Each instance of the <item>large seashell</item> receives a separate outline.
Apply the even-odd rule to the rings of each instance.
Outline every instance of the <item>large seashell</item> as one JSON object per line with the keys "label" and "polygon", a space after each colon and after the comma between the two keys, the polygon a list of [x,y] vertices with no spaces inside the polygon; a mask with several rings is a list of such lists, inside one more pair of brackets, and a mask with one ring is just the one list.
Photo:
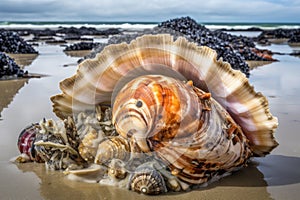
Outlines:
{"label": "large seashell", "polygon": [[106,47],[95,59],[85,61],[80,64],[76,74],[60,83],[60,87],[63,93],[52,97],[53,109],[57,116],[63,119],[85,110],[94,110],[96,104],[107,102],[111,102],[112,94],[117,89],[118,82],[135,70],[142,69],[143,74],[162,74],[174,77],[170,72],[165,73],[166,70],[156,71],[162,66],[181,75],[186,80],[192,80],[195,86],[206,92],[211,93],[212,97],[223,107],[226,109],[235,122],[239,125],[249,141],[250,147],[253,153],[261,156],[269,153],[272,149],[278,145],[274,138],[273,133],[277,126],[277,118],[272,116],[269,110],[267,99],[260,93],[254,91],[253,87],[249,83],[245,75],[238,71],[232,70],[229,64],[220,60],[216,60],[216,52],[207,47],[202,46],[200,47],[193,43],[188,42],[185,38],[181,37],[174,41],[172,36],[168,35],[146,35],[135,40],[128,45],[124,43]]}
{"label": "large seashell", "polygon": [[130,177],[129,180],[129,189],[130,189],[136,192],[145,194],[150,195],[163,193],[167,192],[167,190],[164,179],[160,173],[154,168],[150,167],[152,166],[140,165]]}
{"label": "large seashell", "polygon": [[123,87],[117,96],[113,109],[113,123],[115,124],[117,132],[125,138],[135,141],[135,144],[145,153],[154,152],[160,159],[164,161],[173,174],[186,182],[193,184],[201,184],[220,174],[228,171],[232,171],[239,167],[243,166],[251,154],[247,139],[240,128],[229,115],[226,110],[210,97],[210,95],[193,86],[191,82],[185,83],[179,80],[165,76],[151,75],[136,78]]}

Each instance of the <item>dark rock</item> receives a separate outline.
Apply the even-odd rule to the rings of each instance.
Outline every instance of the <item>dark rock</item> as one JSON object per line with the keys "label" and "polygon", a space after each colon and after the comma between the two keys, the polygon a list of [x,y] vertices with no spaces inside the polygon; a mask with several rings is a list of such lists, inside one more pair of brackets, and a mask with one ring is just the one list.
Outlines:
{"label": "dark rock", "polygon": [[70,35],[75,35],[79,36],[88,35],[100,35],[107,36],[112,35],[121,34],[121,31],[118,29],[114,28],[103,30],[97,30],[96,28],[88,27],[83,27],[85,26],[78,28],[73,27],[67,28],[60,28],[60,29],[56,31],[56,33]]}
{"label": "dark rock", "polygon": [[76,43],[66,47],[64,51],[71,51],[86,50],[91,50],[95,47],[99,45],[99,43],[87,42],[79,42],[81,43]]}
{"label": "dark rock", "polygon": [[80,40],[81,39],[81,35],[76,35],[78,34],[72,35],[74,34],[70,35],[72,34],[68,34],[64,36],[63,39],[66,40]]}
{"label": "dark rock", "polygon": [[[189,17],[178,18],[169,20],[161,23],[159,27],[169,28],[180,32],[184,34],[185,36],[190,38],[200,45],[207,46],[215,50],[218,55],[218,59],[222,57],[223,60],[231,64],[232,69],[237,69],[244,73],[247,76],[249,76],[249,69],[250,71],[248,64],[244,61],[246,60],[242,55],[238,54],[234,50],[234,46],[247,46],[244,43],[240,44],[243,39],[242,37],[238,39],[233,39],[234,37],[229,34],[221,32],[214,32],[199,24],[194,20]],[[231,45],[230,41],[235,41],[236,43],[235,45]],[[245,39],[243,42],[247,42],[250,44],[251,42]]]}
{"label": "dark rock", "polygon": [[49,39],[51,40],[46,40],[45,43],[48,44],[54,45],[61,44],[66,44],[67,42],[63,39]]}
{"label": "dark rock", "polygon": [[102,30],[100,31],[100,35],[106,35],[104,36],[115,35],[121,34],[123,33],[119,30],[121,29],[113,28],[108,28],[110,29]]}
{"label": "dark rock", "polygon": [[12,53],[18,53],[25,54],[38,53],[36,50],[15,32],[9,31],[1,31],[0,34],[0,50],[1,52]]}
{"label": "dark rock", "polygon": [[293,41],[294,40],[298,37],[300,37],[300,28],[296,29],[284,29],[280,28],[278,29],[270,30],[266,30],[262,32],[258,37],[257,35],[256,41],[259,43],[266,44],[271,43],[267,40],[272,39],[288,39]]}
{"label": "dark rock", "polygon": [[249,32],[250,31],[256,32],[263,31],[263,29],[256,27],[252,27],[245,30]]}
{"label": "dark rock", "polygon": [[[156,27],[152,29],[147,29],[141,32],[132,34],[127,34],[115,36],[110,37],[107,43],[98,43],[97,46],[95,46],[92,52],[88,55],[83,58],[78,60],[78,63],[82,62],[83,60],[93,58],[95,57],[97,53],[101,52],[104,48],[106,46],[110,44],[116,44],[124,42],[129,44],[130,42],[140,36],[147,34],[161,34],[166,33],[164,34],[169,34],[173,35],[176,40],[179,36],[184,36],[183,34],[177,31],[175,31],[171,29],[168,29]],[[193,41],[192,40],[188,38],[189,41]]]}
{"label": "dark rock", "polygon": [[245,29],[237,28],[232,28],[226,29],[228,28],[217,29],[220,31],[228,31],[232,32],[236,31],[240,31],[255,32],[259,32],[263,31],[263,29],[256,27],[252,27],[250,28]]}
{"label": "dark rock", "polygon": [[43,37],[48,36],[48,37],[52,36],[56,36],[56,31],[48,28],[47,28],[43,30],[37,30],[33,29],[31,30],[31,34],[32,34],[37,37],[41,37],[45,36]]}
{"label": "dark rock", "polygon": [[190,41],[197,43],[199,45],[207,46],[213,49],[217,52],[217,59],[221,58],[225,61],[231,64],[232,68],[239,70],[249,77],[249,65],[244,61],[248,60],[263,61],[267,60],[269,61],[273,61],[271,54],[262,53],[259,49],[255,48],[255,44],[253,39],[248,37],[231,35],[231,34],[223,32],[219,30],[215,31],[212,31],[203,26],[199,24],[194,20],[189,17],[183,17],[169,20],[161,23],[156,27],[152,29],[148,29],[137,33],[131,34],[118,35],[110,37],[107,44],[99,44],[99,46],[95,47],[91,54],[90,54],[77,62],[81,62],[85,59],[90,58],[94,58],[96,54],[102,51],[105,46],[111,44],[115,44],[123,42],[130,43],[134,39],[139,36],[146,34],[158,34],[165,33],[173,35],[175,39],[180,36],[184,37]]}
{"label": "dark rock", "polygon": [[294,50],[296,51],[294,51],[288,55],[295,56],[300,56],[300,51]]}
{"label": "dark rock", "polygon": [[294,35],[287,41],[290,43],[300,43],[300,32],[299,35]]}
{"label": "dark rock", "polygon": [[[5,76],[12,76],[23,77],[24,73],[24,71],[14,62],[14,60],[2,52],[0,52],[0,78],[4,77]],[[25,73],[29,73],[27,72],[26,72]]]}

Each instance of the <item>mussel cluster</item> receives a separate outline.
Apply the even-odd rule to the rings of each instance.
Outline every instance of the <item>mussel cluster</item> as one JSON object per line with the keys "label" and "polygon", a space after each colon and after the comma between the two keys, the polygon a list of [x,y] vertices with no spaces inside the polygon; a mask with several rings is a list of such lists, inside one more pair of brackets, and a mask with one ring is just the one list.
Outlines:
{"label": "mussel cluster", "polygon": [[230,63],[233,69],[237,69],[241,71],[248,76],[249,74],[249,67],[245,61],[247,59],[235,53],[233,46],[228,39],[230,34],[223,33],[220,39],[220,34],[216,34],[212,31],[208,29],[204,26],[199,24],[194,20],[189,17],[183,17],[181,18],[177,18],[166,21],[161,23],[158,27],[163,27],[172,29],[178,31],[182,33],[187,37],[191,38],[200,45],[207,46],[217,51],[218,58],[222,57],[224,61],[226,61]]}
{"label": "mussel cluster", "polygon": [[120,34],[121,32],[119,29],[115,28],[111,28],[103,30],[99,30],[95,28],[91,27],[87,27],[83,26],[79,28],[72,27],[66,28],[68,27],[63,27],[59,28],[56,32],[56,34],[74,35],[102,35],[107,36],[111,35]]}
{"label": "mussel cluster", "polygon": [[82,27],[78,28],[74,27],[60,27],[56,30],[47,28],[45,29],[11,29],[15,32],[22,36],[26,36],[30,35],[30,34],[34,36],[32,41],[50,39],[54,39],[55,36],[59,37],[63,37],[64,40],[72,40],[70,39],[77,40],[84,40],[88,39],[81,36],[92,35],[96,35],[107,36],[112,35],[121,34],[120,30],[116,28],[111,28],[103,30],[99,30],[95,28],[82,26]]}
{"label": "mussel cluster", "polygon": [[230,63],[233,69],[237,69],[244,73],[247,76],[249,76],[249,66],[245,61],[251,60],[252,61],[274,61],[271,56],[267,57],[262,57],[254,51],[259,51],[255,46],[253,39],[248,37],[242,36],[237,36],[226,33],[220,30],[213,31],[198,23],[190,17],[183,17],[181,18],[177,18],[162,22],[158,26],[151,29],[147,29],[139,33],[119,35],[110,37],[107,44],[101,43],[96,47],[91,54],[84,57],[85,58],[78,61],[81,62],[85,59],[94,58],[96,54],[102,51],[104,47],[110,44],[117,44],[123,42],[129,43],[133,40],[145,34],[163,34],[163,33],[172,35],[175,39],[178,37],[183,36],[189,40],[196,43],[201,46],[207,46],[217,51],[218,58],[222,57],[224,61],[226,61]]}
{"label": "mussel cluster", "polygon": [[20,68],[15,62],[15,61],[4,53],[2,52],[0,52],[0,78],[4,76],[14,76],[21,77],[25,74],[23,73],[28,73],[26,72],[25,72],[21,69]]}
{"label": "mussel cluster", "polygon": [[290,38],[288,41],[290,43],[300,43],[300,33],[297,35],[295,35],[291,37]]}
{"label": "mussel cluster", "polygon": [[269,44],[272,43],[268,40],[273,39],[285,39],[289,40],[287,41],[292,43],[295,42],[299,42],[300,40],[300,28],[296,29],[287,29],[277,28],[279,29],[270,30],[266,30],[262,31],[262,33],[256,37],[256,41],[261,44]]}
{"label": "mussel cluster", "polygon": [[72,44],[68,46],[63,50],[66,51],[72,51],[76,50],[74,51],[83,50],[91,50],[95,47],[98,46],[98,43],[88,42],[82,42],[78,43]]}
{"label": "mussel cluster", "polygon": [[1,52],[12,53],[30,54],[34,53],[35,55],[37,52],[36,50],[23,39],[15,32],[9,31],[1,31],[0,29],[0,50]]}

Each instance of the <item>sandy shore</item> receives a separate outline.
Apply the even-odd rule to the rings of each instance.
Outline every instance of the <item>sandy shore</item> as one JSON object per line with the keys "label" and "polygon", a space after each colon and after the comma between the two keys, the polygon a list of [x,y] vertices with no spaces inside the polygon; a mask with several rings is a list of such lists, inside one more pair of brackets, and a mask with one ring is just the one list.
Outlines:
{"label": "sandy shore", "polygon": [[[59,171],[47,171],[43,164],[30,163],[17,165],[8,161],[19,153],[16,145],[17,137],[22,129],[33,122],[37,122],[44,118],[56,118],[52,112],[50,96],[59,93],[58,82],[75,73],[78,57],[71,57],[65,54],[61,46],[42,43],[36,49],[41,53],[25,69],[33,73],[49,75],[42,78],[27,79],[27,84],[8,81],[0,81],[1,95],[0,114],[0,133],[1,137],[0,144],[1,151],[0,156],[0,199],[120,199],[184,199],[244,199],[298,199],[300,192],[300,147],[299,143],[300,137],[298,133],[300,129],[300,122],[299,118],[300,110],[300,70],[299,66],[300,62],[298,57],[275,55],[280,62],[276,62],[253,69],[249,80],[254,87],[268,97],[272,114],[278,117],[280,123],[275,135],[280,145],[269,155],[263,158],[255,158],[248,167],[204,188],[185,193],[171,194],[155,197],[140,195],[133,192],[112,187],[70,181]],[[268,46],[269,49],[279,52],[291,52],[300,47],[291,47],[286,44]]]}

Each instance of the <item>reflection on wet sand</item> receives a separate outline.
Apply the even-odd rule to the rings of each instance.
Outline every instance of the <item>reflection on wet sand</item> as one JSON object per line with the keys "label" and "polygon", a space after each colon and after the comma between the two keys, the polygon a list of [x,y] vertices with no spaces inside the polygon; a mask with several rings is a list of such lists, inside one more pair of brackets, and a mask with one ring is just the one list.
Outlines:
{"label": "reflection on wet sand", "polygon": [[38,57],[38,54],[13,54],[7,53],[7,55],[15,60],[16,64],[20,66],[22,69],[26,66],[27,66],[31,65],[34,60]]}
{"label": "reflection on wet sand", "polygon": [[300,172],[299,168],[300,164],[300,157],[296,157],[280,155],[270,155],[264,158],[260,158],[260,163],[259,168],[263,173],[268,186],[280,186],[300,183]]}
{"label": "reflection on wet sand", "polygon": [[[20,89],[26,84],[28,83],[28,78],[21,78],[17,79],[11,78],[8,80],[0,80],[0,93],[1,91],[0,100],[0,116],[1,118],[1,113],[3,109],[7,107],[11,102]],[[38,54],[9,54],[7,53],[8,56],[14,59],[17,64],[23,69],[26,66],[30,65],[38,56]],[[28,74],[28,77],[35,77],[39,78],[43,75],[37,74]]]}
{"label": "reflection on wet sand", "polygon": [[[212,199],[215,197],[222,197],[222,199],[272,199],[267,190],[267,186],[281,186],[300,183],[300,173],[297,166],[300,166],[300,158],[280,155],[270,155],[263,158],[256,158],[251,162],[250,162],[248,167],[243,169],[208,186],[199,189],[184,193],[172,193],[167,195],[163,195],[164,199],[195,199],[195,197],[201,197],[201,199]],[[23,172],[33,172],[40,180],[40,186],[39,191],[41,196],[45,199],[65,199],[69,197],[73,199],[134,199],[152,199],[155,197],[141,195],[133,192],[113,187],[72,181],[67,179],[62,172],[56,171],[46,171],[44,164],[28,163],[16,165]]]}
{"label": "reflection on wet sand", "polygon": [[[24,164],[17,164],[18,168],[23,172],[34,172],[40,180],[40,187],[39,191],[41,196],[45,199],[65,199],[69,197],[73,199],[98,199],[153,199],[153,196],[146,196],[138,194],[137,193],[113,187],[73,181],[67,179],[62,172],[56,171],[46,171],[44,164],[29,163]],[[237,172],[216,182],[211,184],[207,187],[200,188],[189,192],[181,193],[170,193],[167,195],[163,195],[164,199],[195,199],[195,197],[201,197],[201,199],[212,199],[215,197],[222,197],[222,199],[272,199],[266,188],[268,185],[264,178],[264,176],[258,169],[258,165],[255,161],[250,163],[248,167]],[[294,159],[295,158],[286,157],[285,161]],[[298,158],[296,162],[300,162]]]}
{"label": "reflection on wet sand", "polygon": [[265,65],[267,65],[272,63],[275,61],[246,61],[250,68],[252,70],[256,68],[261,67]]}
{"label": "reflection on wet sand", "polygon": [[0,100],[0,116],[3,109],[6,108],[10,104],[14,97],[23,86],[28,83],[28,79],[18,79],[16,80],[0,80],[0,93],[1,91]]}
{"label": "reflection on wet sand", "polygon": [[64,51],[64,52],[67,56],[76,57],[83,57],[88,55],[91,51],[92,50],[81,50],[79,51]]}

